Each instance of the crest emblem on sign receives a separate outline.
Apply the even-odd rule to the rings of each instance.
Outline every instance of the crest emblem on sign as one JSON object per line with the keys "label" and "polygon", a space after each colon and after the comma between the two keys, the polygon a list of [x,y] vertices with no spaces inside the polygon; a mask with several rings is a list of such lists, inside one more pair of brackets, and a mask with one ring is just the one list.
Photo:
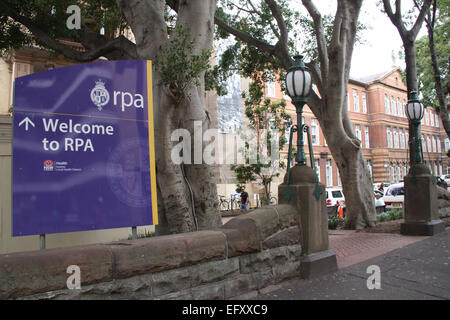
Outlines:
{"label": "crest emblem on sign", "polygon": [[105,105],[109,102],[110,98],[110,97],[109,93],[105,87],[105,83],[100,80],[96,81],[96,85],[95,86],[91,91],[91,92],[90,96],[93,103],[97,106],[99,111],[101,111]]}

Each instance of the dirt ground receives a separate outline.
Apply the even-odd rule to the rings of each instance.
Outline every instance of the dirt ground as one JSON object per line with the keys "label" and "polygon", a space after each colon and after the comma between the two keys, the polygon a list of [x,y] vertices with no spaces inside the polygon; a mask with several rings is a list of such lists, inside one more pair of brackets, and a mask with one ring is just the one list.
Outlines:
{"label": "dirt ground", "polygon": [[391,233],[400,234],[400,226],[404,221],[404,219],[401,219],[397,220],[382,222],[378,222],[376,226],[370,228],[366,228],[362,230],[357,231],[359,232],[374,233]]}

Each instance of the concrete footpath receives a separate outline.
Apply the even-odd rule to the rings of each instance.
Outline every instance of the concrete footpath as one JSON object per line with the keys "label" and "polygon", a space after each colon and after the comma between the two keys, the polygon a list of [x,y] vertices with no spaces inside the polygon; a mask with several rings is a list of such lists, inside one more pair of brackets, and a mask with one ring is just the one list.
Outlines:
{"label": "concrete footpath", "polygon": [[[330,246],[337,254],[339,268],[337,272],[310,280],[293,279],[284,283],[278,287],[264,293],[247,298],[262,300],[348,300],[391,300],[398,299],[402,300],[417,299],[423,300],[436,299],[450,299],[450,227],[446,231],[433,237],[407,237],[396,234],[376,234],[349,232],[330,231]],[[375,284],[373,271],[368,273],[369,266],[378,266],[380,271],[380,289],[369,289],[368,285]]]}

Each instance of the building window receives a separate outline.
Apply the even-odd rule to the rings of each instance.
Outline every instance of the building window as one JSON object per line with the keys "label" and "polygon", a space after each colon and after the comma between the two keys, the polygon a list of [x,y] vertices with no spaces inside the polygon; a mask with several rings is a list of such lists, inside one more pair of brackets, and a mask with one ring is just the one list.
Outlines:
{"label": "building window", "polygon": [[338,186],[341,186],[342,184],[340,176],[339,169],[340,168],[336,167],[337,178],[337,182]]}
{"label": "building window", "polygon": [[438,168],[436,163],[434,163],[434,175],[437,176],[438,174]]}
{"label": "building window", "polygon": [[[309,144],[308,143],[307,133],[304,131],[303,132],[303,140],[305,145]],[[305,124],[305,119],[306,118],[302,117],[302,123]]]}
{"label": "building window", "polygon": [[403,179],[400,178],[402,178],[401,175],[401,167],[399,166],[397,166],[397,182],[398,182]]}
{"label": "building window", "polygon": [[428,110],[425,109],[425,115],[424,113],[425,123],[427,125],[429,125],[429,119]]}
{"label": "building window", "polygon": [[316,119],[311,119],[311,128],[312,144],[315,145],[319,145],[319,128]]}
{"label": "building window", "polygon": [[390,114],[389,101],[387,94],[385,94],[384,99],[385,112],[386,114]]}
{"label": "building window", "polygon": [[400,147],[401,149],[405,149],[405,136],[402,128],[400,131]]}
{"label": "building window", "polygon": [[320,179],[320,164],[319,159],[315,159],[314,162],[315,160],[315,171],[318,178],[318,181],[322,181]]}
{"label": "building window", "polygon": [[362,110],[363,108],[362,112],[366,114],[367,112],[367,95],[366,93],[362,93]]}
{"label": "building window", "polygon": [[391,96],[391,111],[392,115],[396,115],[396,103],[393,96]]}
{"label": "building window", "polygon": [[387,142],[388,148],[392,148],[393,146],[392,133],[390,128],[387,128]]}
{"label": "building window", "polygon": [[427,137],[427,148],[428,152],[432,152],[431,141],[430,137]]}
{"label": "building window", "polygon": [[359,100],[358,91],[354,89],[353,90],[353,94],[354,110],[355,112],[359,112],[360,111],[359,108]]}
{"label": "building window", "polygon": [[442,151],[441,146],[441,142],[440,138],[436,138],[437,150],[438,153],[441,153]]}
{"label": "building window", "polygon": [[421,139],[422,145],[422,150],[423,152],[427,152],[426,140],[424,136],[422,135]]}
{"label": "building window", "polygon": [[400,99],[397,99],[397,107],[398,111],[397,109],[398,116],[401,116],[399,117],[403,116],[402,103],[401,105]]}
{"label": "building window", "polygon": [[437,152],[436,144],[436,140],[435,137],[432,137],[432,148],[433,152]]}
{"label": "building window", "polygon": [[369,130],[369,128],[367,127],[365,127],[365,144],[366,148],[370,148]]}
{"label": "building window", "polygon": [[436,127],[440,128],[439,127],[440,125],[439,122],[439,117],[437,113],[435,115],[435,121]]}
{"label": "building window", "polygon": [[392,183],[390,184],[394,183],[394,167],[391,165],[389,165],[389,183]]}
{"label": "building window", "polygon": [[409,146],[409,134],[407,130],[405,130],[405,146],[407,150]]}
{"label": "building window", "polygon": [[405,100],[403,100],[403,112],[402,116],[405,117],[406,117],[406,110],[407,104]]}
{"label": "building window", "polygon": [[326,185],[328,186],[332,186],[333,184],[332,173],[332,169],[331,160],[327,160],[326,163]]}
{"label": "building window", "polygon": [[370,159],[368,162],[367,160],[367,165],[370,175],[370,176],[373,181],[373,170],[372,165]]}
{"label": "building window", "polygon": [[442,165],[440,162],[438,167],[439,169],[439,176],[443,175],[443,170]]}
{"label": "building window", "polygon": [[393,130],[394,140],[394,148],[399,148],[399,138],[398,134],[397,129],[395,129]]}
{"label": "building window", "polygon": [[361,130],[360,125],[355,125],[355,133],[357,138],[361,141],[362,141]]}
{"label": "building window", "polygon": [[405,177],[407,173],[407,169],[406,166],[402,166],[402,173],[403,179]]}
{"label": "building window", "polygon": [[444,151],[447,153],[450,148],[450,140],[449,138],[445,138],[444,143]]}
{"label": "building window", "polygon": [[268,82],[267,83],[267,96],[270,97],[275,97],[275,82],[270,81]]}
{"label": "building window", "polygon": [[285,122],[284,125],[284,136],[286,140],[286,143],[289,144],[289,140],[290,136],[291,127],[289,122]]}
{"label": "building window", "polygon": [[348,111],[352,111],[350,109],[350,100],[348,92],[347,95],[347,107]]}
{"label": "building window", "polygon": [[434,123],[434,115],[432,110],[430,110],[430,124],[431,126],[435,126]]}

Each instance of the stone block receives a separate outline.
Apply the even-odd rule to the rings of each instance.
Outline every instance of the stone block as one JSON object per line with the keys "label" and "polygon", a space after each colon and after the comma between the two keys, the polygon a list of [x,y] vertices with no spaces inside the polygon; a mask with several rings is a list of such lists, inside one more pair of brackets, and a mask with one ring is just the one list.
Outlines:
{"label": "stone block", "polygon": [[9,254],[0,255],[0,299],[23,296],[62,289],[67,287],[67,278],[71,275],[66,272],[69,265],[76,265],[80,267],[81,279],[81,286],[93,283],[112,280],[112,260],[111,253],[108,248],[100,245],[94,245],[92,246],[75,247],[60,249],[52,249],[40,251]]}
{"label": "stone block", "polygon": [[400,232],[402,235],[419,236],[432,236],[439,233],[445,231],[445,223],[441,220],[435,220],[428,222],[416,222],[406,221],[400,225]]}
{"label": "stone block", "polygon": [[301,262],[299,261],[296,261],[292,262],[288,262],[284,264],[281,264],[273,268],[274,282],[275,283],[279,283],[292,278],[301,276],[300,269],[301,271]]}
{"label": "stone block", "polygon": [[272,206],[265,206],[255,210],[252,212],[245,215],[245,219],[249,219],[254,221],[259,232],[261,241],[265,239],[271,235],[279,231],[280,229],[279,221],[277,212],[274,210]]}
{"label": "stone block", "polygon": [[293,226],[295,227],[290,227],[280,231],[272,235],[263,241],[262,246],[264,250],[271,248],[294,245],[301,243],[302,237],[298,226]]}
{"label": "stone block", "polygon": [[307,255],[301,256],[301,263],[300,267],[301,277],[304,279],[309,279],[337,271],[337,263],[336,254],[331,250],[322,251],[314,253]]}
{"label": "stone block", "polygon": [[123,246],[111,244],[109,246],[114,255],[115,267],[115,277],[123,278],[135,275],[172,269],[216,259],[224,259],[226,256],[226,245],[224,233],[215,231],[200,231],[195,232],[142,239],[130,242],[130,246]]}
{"label": "stone block", "polygon": [[250,291],[258,289],[258,278],[251,274],[242,274],[238,276],[227,280],[224,284],[224,298],[227,299],[237,296],[241,295]]}
{"label": "stone block", "polygon": [[155,273],[152,274],[152,293],[155,297],[170,293],[171,292],[180,291],[210,283],[219,282],[230,277],[236,276],[239,272],[239,261],[237,257],[233,259],[228,259],[203,263],[181,268]]}
{"label": "stone block", "polygon": [[191,293],[192,291],[192,296],[194,300],[223,300],[225,296],[224,291],[224,285],[221,281],[221,283],[215,283],[192,288]]}
{"label": "stone block", "polygon": [[291,205],[285,204],[281,204],[274,206],[270,206],[278,213],[280,229],[283,229],[299,225],[299,215],[295,208]]}
{"label": "stone block", "polygon": [[241,273],[246,274],[262,271],[269,270],[273,267],[281,265],[285,263],[295,261],[295,257],[291,251],[286,247],[280,247],[278,248],[274,248],[262,251],[262,252],[246,255],[239,257],[240,265],[240,269]]}
{"label": "stone block", "polygon": [[[255,222],[249,219],[245,220],[235,221],[231,220],[228,224],[221,229],[224,234],[226,238],[227,250],[227,257],[229,258],[237,256],[254,252],[261,251],[261,244]],[[232,227],[238,229],[226,229]]]}

